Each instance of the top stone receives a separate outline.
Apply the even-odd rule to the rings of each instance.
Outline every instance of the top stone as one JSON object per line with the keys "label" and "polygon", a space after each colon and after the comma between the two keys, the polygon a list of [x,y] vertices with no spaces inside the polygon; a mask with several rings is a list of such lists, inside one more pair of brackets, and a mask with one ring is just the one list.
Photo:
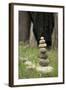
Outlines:
{"label": "top stone", "polygon": [[44,40],[44,37],[43,36],[39,39]]}

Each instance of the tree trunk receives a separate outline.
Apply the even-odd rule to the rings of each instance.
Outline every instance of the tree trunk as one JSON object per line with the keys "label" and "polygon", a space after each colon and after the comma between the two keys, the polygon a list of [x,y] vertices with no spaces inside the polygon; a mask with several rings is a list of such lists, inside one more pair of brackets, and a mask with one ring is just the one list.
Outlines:
{"label": "tree trunk", "polygon": [[30,22],[31,24],[30,18],[28,12],[23,11],[19,11],[19,41],[28,42],[30,34]]}
{"label": "tree trunk", "polygon": [[56,49],[57,47],[58,49],[58,14],[56,14],[54,15],[55,19],[54,21],[55,25],[54,23],[54,28],[52,38],[52,47]]}
{"label": "tree trunk", "polygon": [[34,35],[33,30],[33,23],[31,22],[30,35],[29,43],[30,47],[37,47],[37,42]]}

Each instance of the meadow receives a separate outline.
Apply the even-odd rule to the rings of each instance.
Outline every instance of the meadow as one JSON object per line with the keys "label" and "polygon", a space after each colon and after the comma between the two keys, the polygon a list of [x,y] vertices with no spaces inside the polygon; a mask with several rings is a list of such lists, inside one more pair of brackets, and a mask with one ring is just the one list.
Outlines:
{"label": "meadow", "polygon": [[[37,47],[31,47],[28,45],[23,43],[19,43],[19,64],[18,62],[19,65],[18,66],[19,70],[18,68],[19,72],[19,79],[33,78],[37,78],[48,77],[57,77],[58,75],[58,54],[57,49],[50,48],[52,49],[48,50],[47,49],[48,57],[48,58],[50,61],[49,65],[53,67],[53,69],[52,73],[43,74],[41,75],[39,71],[38,73],[35,69],[33,70],[28,70],[27,71],[26,66],[23,62],[23,58],[25,60],[31,61],[35,66],[39,65],[39,61],[38,63],[39,57],[38,59],[39,55],[39,48]],[[21,56],[22,59],[20,59]]]}

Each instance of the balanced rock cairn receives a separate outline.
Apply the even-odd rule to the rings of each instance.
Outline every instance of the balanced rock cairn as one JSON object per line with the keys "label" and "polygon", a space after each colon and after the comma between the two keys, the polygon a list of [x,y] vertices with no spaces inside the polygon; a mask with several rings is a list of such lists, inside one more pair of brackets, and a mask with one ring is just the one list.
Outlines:
{"label": "balanced rock cairn", "polygon": [[42,66],[48,66],[49,62],[49,59],[47,59],[48,57],[47,52],[47,48],[46,50],[47,44],[45,42],[44,37],[41,37],[39,43],[39,50],[40,54],[39,58],[40,58],[39,64]]}
{"label": "balanced rock cairn", "polygon": [[38,71],[42,73],[47,73],[52,72],[53,68],[50,66],[49,65],[49,61],[47,53],[47,48],[46,50],[47,44],[45,42],[44,37],[41,37],[39,43],[39,53],[40,51],[39,60],[39,66],[35,69]]}

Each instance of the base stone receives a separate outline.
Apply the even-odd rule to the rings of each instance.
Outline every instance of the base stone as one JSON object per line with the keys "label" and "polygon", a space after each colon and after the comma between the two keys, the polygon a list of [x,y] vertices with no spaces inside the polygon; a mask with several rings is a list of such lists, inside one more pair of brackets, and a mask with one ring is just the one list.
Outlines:
{"label": "base stone", "polygon": [[53,71],[53,67],[49,66],[41,67],[43,66],[40,66],[36,67],[36,69],[39,73],[40,72],[44,74],[51,73]]}

